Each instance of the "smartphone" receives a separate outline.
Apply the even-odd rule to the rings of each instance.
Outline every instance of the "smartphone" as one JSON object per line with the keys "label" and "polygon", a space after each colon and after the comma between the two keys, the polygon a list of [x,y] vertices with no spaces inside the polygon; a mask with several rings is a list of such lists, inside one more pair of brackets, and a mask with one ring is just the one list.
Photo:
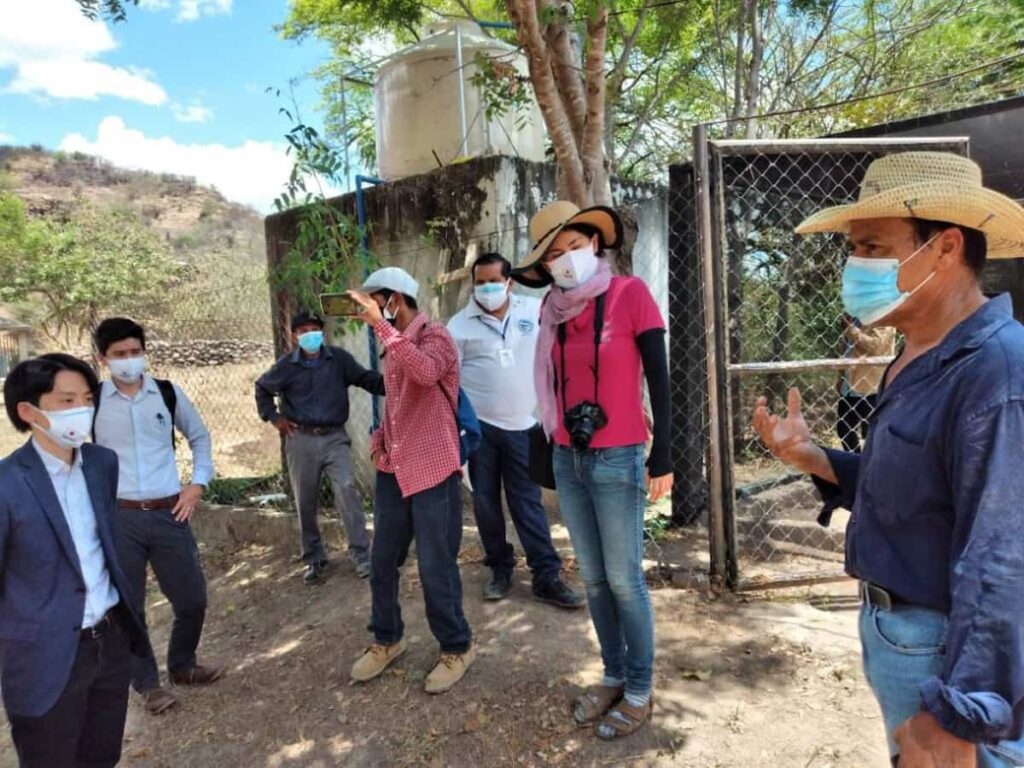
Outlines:
{"label": "smartphone", "polygon": [[345,293],[326,293],[320,295],[321,312],[326,316],[343,317],[354,317],[359,315],[361,311],[361,307],[352,297]]}

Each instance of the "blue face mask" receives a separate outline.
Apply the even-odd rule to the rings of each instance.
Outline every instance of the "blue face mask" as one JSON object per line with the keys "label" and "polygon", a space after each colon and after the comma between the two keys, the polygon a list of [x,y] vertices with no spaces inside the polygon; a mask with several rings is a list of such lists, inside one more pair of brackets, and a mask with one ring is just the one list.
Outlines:
{"label": "blue face mask", "polygon": [[318,330],[304,333],[298,336],[298,343],[301,349],[309,354],[313,354],[319,351],[323,343],[323,332]]}
{"label": "blue face mask", "polygon": [[926,284],[935,275],[934,270],[929,276],[910,292],[902,292],[898,286],[899,269],[932,243],[940,233],[936,234],[901,263],[898,259],[867,258],[851,256],[844,267],[842,282],[842,299],[846,312],[866,326],[875,324],[890,314]]}

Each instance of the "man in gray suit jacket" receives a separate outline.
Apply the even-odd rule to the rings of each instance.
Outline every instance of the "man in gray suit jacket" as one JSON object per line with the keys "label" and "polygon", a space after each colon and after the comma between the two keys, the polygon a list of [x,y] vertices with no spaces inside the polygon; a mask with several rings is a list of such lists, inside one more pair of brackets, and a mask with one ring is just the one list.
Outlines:
{"label": "man in gray suit jacket", "polygon": [[11,371],[4,384],[5,410],[16,429],[33,434],[25,445],[0,462],[0,687],[20,765],[24,768],[67,766],[114,766],[120,758],[128,695],[130,650],[149,647],[144,629],[129,607],[127,583],[116,556],[113,527],[119,462],[113,451],[84,442],[91,429],[96,376],[86,363],[68,355],[53,354],[22,362]]}

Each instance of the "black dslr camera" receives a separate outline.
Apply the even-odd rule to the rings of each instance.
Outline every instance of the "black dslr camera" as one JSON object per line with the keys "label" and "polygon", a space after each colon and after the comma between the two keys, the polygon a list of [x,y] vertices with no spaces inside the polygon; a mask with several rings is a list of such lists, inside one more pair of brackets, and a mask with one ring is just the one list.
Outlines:
{"label": "black dslr camera", "polygon": [[578,450],[584,450],[588,448],[596,431],[607,425],[607,416],[599,404],[587,401],[582,401],[564,414],[564,422],[573,447]]}

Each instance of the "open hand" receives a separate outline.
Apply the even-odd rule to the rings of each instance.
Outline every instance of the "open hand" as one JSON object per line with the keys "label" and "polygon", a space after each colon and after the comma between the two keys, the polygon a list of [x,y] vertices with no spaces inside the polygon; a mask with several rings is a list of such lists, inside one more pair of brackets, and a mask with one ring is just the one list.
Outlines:
{"label": "open hand", "polygon": [[822,450],[813,443],[811,432],[802,414],[802,402],[799,390],[791,387],[788,394],[787,415],[781,419],[769,411],[766,397],[759,397],[756,402],[753,420],[753,426],[762,442],[776,458],[802,471],[813,472],[822,456]]}
{"label": "open hand", "polygon": [[383,320],[383,315],[381,309],[376,300],[367,294],[352,290],[346,293],[358,304],[363,308],[358,317],[372,327]]}
{"label": "open hand", "polygon": [[280,416],[273,421],[273,425],[279,432],[282,436],[287,437],[293,434],[297,430],[298,426],[295,422],[282,416]]}

